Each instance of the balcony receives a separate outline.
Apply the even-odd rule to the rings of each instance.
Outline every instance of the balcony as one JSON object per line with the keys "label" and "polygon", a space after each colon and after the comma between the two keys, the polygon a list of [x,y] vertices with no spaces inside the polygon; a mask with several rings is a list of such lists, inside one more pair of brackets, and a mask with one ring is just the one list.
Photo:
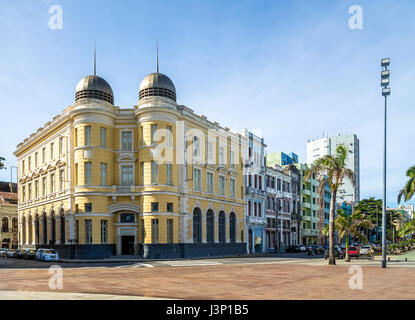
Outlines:
{"label": "balcony", "polygon": [[310,203],[306,202],[303,202],[302,205],[305,209],[306,208],[310,209],[311,207]]}
{"label": "balcony", "polygon": [[308,229],[303,229],[301,233],[303,237],[304,236],[320,236],[320,232],[318,230]]}
{"label": "balcony", "polygon": [[311,216],[306,215],[302,215],[301,217],[303,221],[311,221]]}
{"label": "balcony", "polygon": [[308,189],[303,189],[302,192],[303,195],[307,195],[310,196],[311,194],[310,190]]}

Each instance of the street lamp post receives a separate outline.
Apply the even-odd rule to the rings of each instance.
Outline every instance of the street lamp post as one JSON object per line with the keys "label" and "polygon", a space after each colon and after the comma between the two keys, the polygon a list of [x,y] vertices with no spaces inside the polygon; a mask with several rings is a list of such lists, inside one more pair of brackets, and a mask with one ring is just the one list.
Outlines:
{"label": "street lamp post", "polygon": [[386,268],[386,162],[387,140],[387,96],[389,96],[391,91],[389,86],[389,82],[390,70],[387,69],[390,63],[390,58],[385,58],[381,60],[381,67],[385,68],[381,72],[381,77],[382,95],[385,99],[384,110],[384,144],[383,183],[383,197],[382,220],[382,268]]}

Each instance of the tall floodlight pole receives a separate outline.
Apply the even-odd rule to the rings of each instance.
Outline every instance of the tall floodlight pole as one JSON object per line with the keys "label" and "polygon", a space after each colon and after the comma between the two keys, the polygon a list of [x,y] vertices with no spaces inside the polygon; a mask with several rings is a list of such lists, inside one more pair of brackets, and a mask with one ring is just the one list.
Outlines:
{"label": "tall floodlight pole", "polygon": [[387,96],[389,96],[391,91],[389,86],[389,82],[390,70],[387,69],[390,63],[390,58],[385,58],[381,60],[381,66],[384,68],[381,72],[381,77],[382,95],[385,99],[384,110],[384,147],[383,180],[383,197],[382,220],[382,268],[386,268],[386,171],[387,137]]}

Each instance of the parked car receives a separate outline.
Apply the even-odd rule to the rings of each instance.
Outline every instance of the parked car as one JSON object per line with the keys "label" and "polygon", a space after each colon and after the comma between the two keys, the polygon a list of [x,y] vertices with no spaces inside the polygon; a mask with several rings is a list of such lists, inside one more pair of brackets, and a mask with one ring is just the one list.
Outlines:
{"label": "parked car", "polygon": [[13,258],[14,256],[15,250],[9,250],[8,252],[7,250],[6,257],[9,258]]}
{"label": "parked car", "polygon": [[21,259],[23,256],[23,251],[18,249],[14,250],[12,257],[15,258]]}
{"label": "parked car", "polygon": [[6,257],[7,255],[8,249],[3,248],[1,249],[0,250],[0,257]]}
{"label": "parked car", "polygon": [[[345,253],[338,245],[334,246],[334,254],[335,258],[344,259],[345,255]],[[324,250],[324,257],[326,260],[329,256],[329,249],[325,249],[327,250]]]}
{"label": "parked car", "polygon": [[368,255],[370,254],[370,250],[372,249],[370,245],[363,245],[360,249],[360,254],[363,255]]}
{"label": "parked car", "polygon": [[321,245],[316,244],[311,246],[313,250],[316,254],[323,254],[325,250],[324,249]]}
{"label": "parked car", "polygon": [[48,249],[43,252],[42,259],[44,261],[59,261],[59,253],[52,249]]}
{"label": "parked car", "polygon": [[36,251],[28,249],[24,251],[22,255],[23,259],[28,260],[34,260],[36,255]]}
{"label": "parked car", "polygon": [[292,246],[288,246],[285,251],[288,253],[296,253],[301,252],[299,247],[298,245],[294,245]]}
{"label": "parked car", "polygon": [[46,250],[50,250],[45,248],[41,248],[36,251],[35,259],[41,261],[39,260],[43,260],[43,255]]}
{"label": "parked car", "polygon": [[350,257],[354,257],[359,258],[360,256],[360,251],[358,246],[350,246],[349,249],[349,255]]}
{"label": "parked car", "polygon": [[299,245],[298,248],[299,246],[299,251],[302,252],[306,252],[307,250],[305,246],[303,245]]}

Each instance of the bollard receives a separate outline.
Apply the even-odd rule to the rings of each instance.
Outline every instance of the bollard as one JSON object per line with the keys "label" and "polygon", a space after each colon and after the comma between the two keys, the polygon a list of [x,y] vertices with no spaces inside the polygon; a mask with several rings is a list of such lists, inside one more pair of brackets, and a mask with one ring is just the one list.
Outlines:
{"label": "bollard", "polygon": [[388,257],[388,261],[390,261],[390,257]]}
{"label": "bollard", "polygon": [[405,257],[405,262],[407,262],[407,257]]}

